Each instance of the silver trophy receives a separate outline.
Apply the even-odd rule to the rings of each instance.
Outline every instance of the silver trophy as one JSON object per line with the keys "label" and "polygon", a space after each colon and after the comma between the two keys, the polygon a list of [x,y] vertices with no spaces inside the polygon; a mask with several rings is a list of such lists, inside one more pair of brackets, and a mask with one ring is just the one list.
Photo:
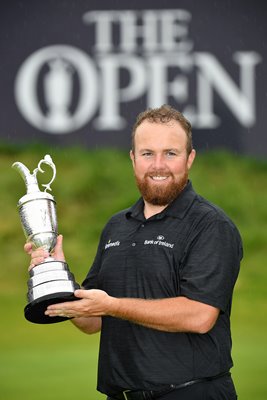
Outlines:
{"label": "silver trophy", "polygon": [[[26,166],[20,162],[16,162],[11,166],[18,171],[24,180],[27,191],[26,195],[19,199],[18,205],[21,222],[27,241],[32,242],[36,248],[41,247],[51,253],[56,244],[58,233],[56,211],[56,204],[52,195],[46,192],[51,190],[50,186],[56,177],[56,168],[50,155],[45,155],[44,159],[40,160],[39,164],[32,174]],[[28,303],[24,310],[25,318],[29,321],[34,323],[45,324],[59,322],[68,319],[67,317],[48,317],[44,313],[48,305],[67,301],[78,300],[74,295],[74,291],[79,288],[72,273],[71,273],[66,262],[54,260],[50,255],[44,262],[31,269],[28,284],[28,294],[27,292]],[[43,192],[39,190],[37,179],[37,172],[45,173],[41,164],[45,164],[52,168],[53,176],[48,184],[41,184],[45,189]]]}

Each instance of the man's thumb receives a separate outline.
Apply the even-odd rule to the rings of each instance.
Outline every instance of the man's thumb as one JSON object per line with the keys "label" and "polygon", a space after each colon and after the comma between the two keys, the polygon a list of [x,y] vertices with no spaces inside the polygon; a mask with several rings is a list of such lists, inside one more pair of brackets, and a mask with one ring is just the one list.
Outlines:
{"label": "man's thumb", "polygon": [[61,233],[57,238],[57,242],[53,252],[54,257],[58,260],[65,261],[65,258],[63,250],[63,236]]}
{"label": "man's thumb", "polygon": [[79,298],[85,298],[89,297],[88,294],[88,290],[81,289],[77,289],[76,291],[75,289],[74,295]]}

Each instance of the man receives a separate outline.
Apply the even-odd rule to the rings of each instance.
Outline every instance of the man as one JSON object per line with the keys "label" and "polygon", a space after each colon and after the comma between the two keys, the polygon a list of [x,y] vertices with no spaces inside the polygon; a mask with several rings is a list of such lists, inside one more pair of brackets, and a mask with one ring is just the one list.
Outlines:
{"label": "man", "polygon": [[[242,251],[241,239],[237,229],[223,211],[196,194],[187,176],[196,154],[192,146],[191,125],[182,114],[165,105],[157,109],[148,110],[138,116],[132,135],[132,149],[130,154],[137,184],[142,196],[132,207],[113,216],[103,230],[95,260],[83,284],[84,290],[76,290],[75,295],[81,300],[49,306],[46,312],[51,318],[58,315],[73,317],[72,321],[78,328],[87,333],[101,332],[98,378],[98,390],[108,395],[109,400],[117,399],[140,400],[144,399],[179,400],[237,399],[236,393],[229,371],[232,366],[231,351],[230,315],[233,290],[238,275]],[[31,255],[31,267],[43,261],[47,254],[41,249],[33,250],[30,244],[25,244],[25,251]],[[53,254],[56,259],[64,260],[61,235]]]}

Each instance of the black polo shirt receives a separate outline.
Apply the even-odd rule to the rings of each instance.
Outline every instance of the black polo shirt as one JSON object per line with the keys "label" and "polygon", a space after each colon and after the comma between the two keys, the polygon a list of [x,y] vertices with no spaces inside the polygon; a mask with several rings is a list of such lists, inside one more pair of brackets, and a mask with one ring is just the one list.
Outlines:
{"label": "black polo shirt", "polygon": [[111,396],[123,390],[154,389],[166,384],[177,384],[200,377],[212,376],[228,370],[232,367],[231,350],[230,313],[233,289],[238,275],[240,262],[242,255],[242,245],[239,233],[232,221],[221,210],[194,192],[190,181],[184,190],[175,201],[160,213],[148,219],[144,219],[142,198],[132,207],[113,216],[107,224],[102,233],[95,261],[83,284],[84,288],[100,288],[115,297],[154,299],[182,296],[217,307],[221,310],[218,320],[212,330],[205,334],[162,332],[123,320],[111,317],[103,317],[100,346],[98,378],[98,390]]}

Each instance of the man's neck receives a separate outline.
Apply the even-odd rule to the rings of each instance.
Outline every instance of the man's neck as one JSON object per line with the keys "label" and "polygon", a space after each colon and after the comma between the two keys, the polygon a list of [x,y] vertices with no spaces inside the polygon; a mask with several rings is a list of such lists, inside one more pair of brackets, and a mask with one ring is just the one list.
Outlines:
{"label": "man's neck", "polygon": [[145,200],[144,203],[144,215],[146,219],[147,219],[157,214],[158,214],[164,210],[168,205],[161,206],[157,205],[155,205],[148,203]]}

